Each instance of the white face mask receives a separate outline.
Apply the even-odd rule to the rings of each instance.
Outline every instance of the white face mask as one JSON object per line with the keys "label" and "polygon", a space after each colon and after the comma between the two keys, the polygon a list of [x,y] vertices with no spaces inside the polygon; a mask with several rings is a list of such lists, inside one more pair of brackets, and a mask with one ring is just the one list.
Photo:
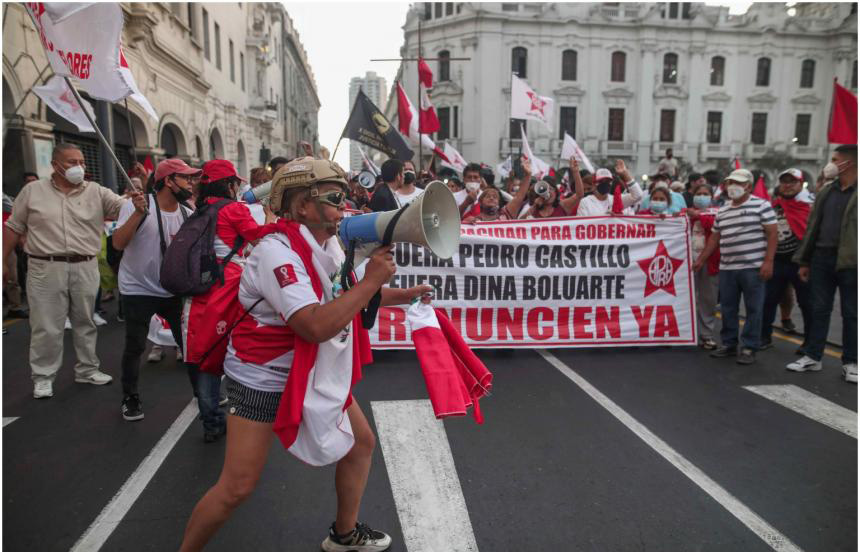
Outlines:
{"label": "white face mask", "polygon": [[837,178],[839,175],[840,170],[838,166],[831,161],[826,164],[823,169],[823,175],[826,180],[831,180]]}
{"label": "white face mask", "polygon": [[471,181],[465,183],[466,190],[470,192],[475,191],[480,189],[480,183],[478,182]]}
{"label": "white face mask", "polygon": [[85,173],[84,168],[79,165],[74,165],[65,171],[64,178],[69,182],[74,185],[79,185],[84,181]]}
{"label": "white face mask", "polygon": [[746,191],[744,186],[735,184],[733,185],[729,185],[726,189],[728,197],[733,200],[743,197]]}

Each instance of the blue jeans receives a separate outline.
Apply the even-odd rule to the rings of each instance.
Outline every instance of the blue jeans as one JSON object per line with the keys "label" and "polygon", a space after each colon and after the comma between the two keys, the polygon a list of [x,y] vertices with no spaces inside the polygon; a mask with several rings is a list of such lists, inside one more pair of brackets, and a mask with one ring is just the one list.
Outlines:
{"label": "blue jeans", "polygon": [[801,348],[805,347],[809,333],[813,325],[811,295],[809,283],[801,281],[798,275],[799,265],[790,261],[777,259],[774,262],[773,278],[766,282],[766,290],[763,315],[762,332],[762,342],[771,342],[773,325],[778,305],[782,299],[789,284],[793,286],[796,292],[797,302],[802,314],[804,329],[804,343]]}
{"label": "blue jeans", "polygon": [[197,400],[204,431],[208,433],[218,433],[226,424],[224,412],[219,405],[221,377],[216,375],[200,371],[196,364],[187,363],[189,377],[193,386]]}
{"label": "blue jeans", "polygon": [[836,271],[837,252],[836,248],[817,248],[813,254],[810,265],[810,284],[812,299],[812,325],[805,350],[807,356],[819,362],[822,358],[828,333],[836,289],[839,289],[843,322],[842,332],[843,364],[857,363],[857,307],[858,289],[857,268]]}
{"label": "blue jeans", "polygon": [[760,341],[765,293],[765,283],[759,277],[759,270],[754,268],[734,270],[719,270],[719,289],[722,318],[721,339],[723,346],[731,348],[738,346],[739,314],[739,306],[742,295],[746,311],[746,321],[740,337],[741,341],[741,347],[755,350],[759,349]]}

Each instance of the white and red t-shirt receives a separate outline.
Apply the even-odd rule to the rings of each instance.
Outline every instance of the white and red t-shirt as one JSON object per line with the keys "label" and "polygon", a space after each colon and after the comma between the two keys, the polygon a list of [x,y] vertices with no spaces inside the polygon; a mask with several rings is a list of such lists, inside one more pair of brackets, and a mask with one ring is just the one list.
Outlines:
{"label": "white and red t-shirt", "polygon": [[[264,231],[264,227],[254,218],[247,204],[239,202],[233,202],[222,207],[218,213],[218,219],[216,225],[216,236],[214,242],[215,254],[221,259],[225,258],[232,249],[238,236],[242,236],[247,243],[257,240]],[[211,197],[206,201],[212,205],[223,198]],[[240,263],[241,255],[237,255],[232,258]]]}
{"label": "white and red t-shirt", "polygon": [[[306,228],[302,225],[301,232],[313,251],[313,262],[323,284],[323,297],[321,302],[313,290],[310,278],[299,255],[290,248],[288,238],[280,233],[270,234],[261,239],[246,259],[238,294],[242,307],[249,310],[259,298],[263,298],[232,331],[224,363],[224,373],[239,383],[256,390],[270,392],[282,392],[293,360],[294,334],[286,322],[297,311],[309,305],[329,302],[340,294],[340,273],[345,257],[336,237],[332,237],[321,247]],[[319,347],[316,365],[341,366],[351,371],[352,363],[353,340],[352,322],[337,335]]]}

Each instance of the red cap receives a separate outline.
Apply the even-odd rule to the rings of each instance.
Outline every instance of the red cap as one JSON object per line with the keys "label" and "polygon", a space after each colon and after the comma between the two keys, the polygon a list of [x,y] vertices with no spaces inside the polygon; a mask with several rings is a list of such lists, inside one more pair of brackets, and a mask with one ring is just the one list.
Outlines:
{"label": "red cap", "polygon": [[200,169],[195,169],[189,166],[182,160],[178,158],[170,158],[159,163],[155,171],[154,179],[157,182],[172,174],[197,175],[201,173]]}
{"label": "red cap", "polygon": [[234,166],[229,160],[217,159],[206,162],[203,166],[202,173],[202,181],[207,182],[212,182],[230,177],[236,177],[240,180],[246,183],[246,179],[239,176]]}

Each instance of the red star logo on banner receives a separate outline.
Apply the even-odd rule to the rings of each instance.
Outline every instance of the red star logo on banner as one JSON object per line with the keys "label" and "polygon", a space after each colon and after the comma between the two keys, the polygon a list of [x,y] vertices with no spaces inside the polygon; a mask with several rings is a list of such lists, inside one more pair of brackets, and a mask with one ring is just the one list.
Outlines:
{"label": "red star logo on banner", "polygon": [[671,258],[662,240],[661,240],[653,257],[637,261],[646,276],[646,285],[644,295],[646,297],[655,292],[661,289],[672,295],[676,295],[674,283],[674,276],[679,267],[683,264],[684,260]]}
{"label": "red star logo on banner", "polygon": [[538,96],[529,90],[527,93],[531,100],[531,104],[530,111],[534,111],[539,112],[541,116],[545,117],[544,108],[547,102],[543,100]]}
{"label": "red star logo on banner", "polygon": [[76,111],[80,109],[75,100],[73,100],[71,91],[66,90],[59,98],[59,100],[64,102],[68,104],[73,111]]}

